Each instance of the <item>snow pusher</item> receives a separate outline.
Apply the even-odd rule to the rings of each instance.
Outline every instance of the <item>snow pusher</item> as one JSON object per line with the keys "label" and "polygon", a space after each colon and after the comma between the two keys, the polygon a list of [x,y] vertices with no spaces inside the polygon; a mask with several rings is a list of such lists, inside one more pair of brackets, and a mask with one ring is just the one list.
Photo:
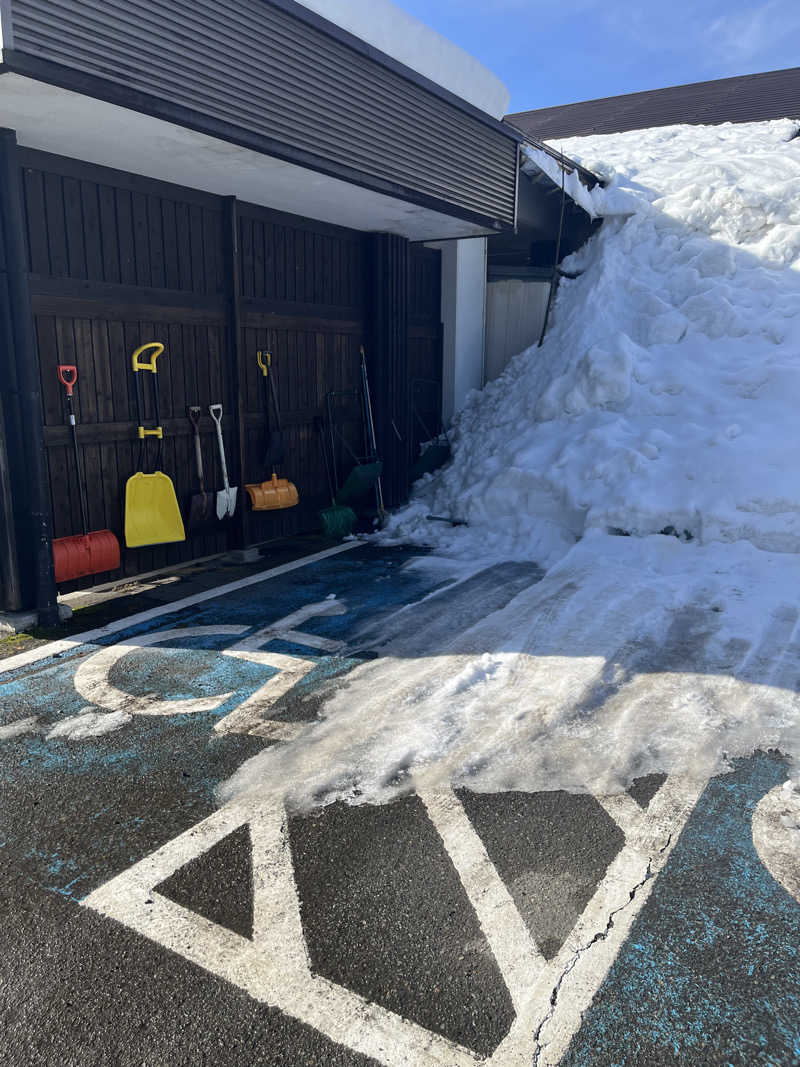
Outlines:
{"label": "snow pusher", "polygon": [[[280,416],[274,379],[271,353],[258,350],[257,355],[257,363],[264,381],[264,393],[266,432],[266,447],[264,461],[265,482],[245,485],[245,489],[251,501],[252,510],[257,511],[286,509],[296,506],[299,502],[299,495],[295,484],[287,479],[278,477],[276,468],[285,461],[285,447],[280,422]],[[275,429],[271,428],[270,406],[274,409]]]}
{"label": "snow pusher", "polygon": [[[327,426],[332,471],[333,501],[335,506],[349,505],[360,500],[375,487],[384,466],[371,449],[364,407],[363,395],[356,390],[334,390],[325,395]],[[348,441],[343,428],[345,417],[341,414],[342,406],[348,404],[359,404],[358,420],[361,424],[364,454],[360,456]],[[345,479],[340,480],[340,470],[345,468],[349,461],[353,463]]]}
{"label": "snow pusher", "polygon": [[334,485],[332,471],[332,460],[329,456],[325,440],[325,429],[322,417],[316,417],[314,421],[314,427],[319,437],[331,503],[330,507],[320,510],[319,517],[326,537],[336,540],[340,540],[352,533],[358,520],[356,513],[349,506],[336,504],[336,491]]}
{"label": "snow pusher", "polygon": [[[361,351],[361,389],[329,391],[325,398],[333,488],[332,495],[333,506],[349,506],[361,501],[370,491],[375,490],[377,513],[381,524],[384,516],[381,476],[383,469],[383,462],[378,456],[364,350],[362,346]],[[362,456],[357,453],[344,432],[345,421],[360,423]],[[341,482],[340,473],[352,460],[352,465],[346,477]],[[351,412],[346,414],[346,404],[351,404]],[[353,407],[357,408],[358,414],[353,415]]]}
{"label": "snow pusher", "polygon": [[[435,380],[418,378],[411,381],[411,394],[412,420],[416,422],[422,430],[427,447],[422,450],[412,466],[409,475],[411,484],[427,473],[433,473],[449,462],[452,452],[449,438],[445,430],[437,435],[431,432],[429,424],[423,417],[423,411],[426,413],[441,409],[441,383]],[[429,399],[426,405],[424,399],[427,392]]]}
{"label": "snow pusher", "polygon": [[[141,547],[164,543],[184,542],[186,536],[173,482],[161,469],[163,458],[163,428],[160,423],[159,396],[156,361],[164,351],[164,344],[152,341],[137,348],[131,357],[136,388],[139,448],[138,469],[127,481],[125,495],[125,539],[128,547]],[[143,371],[152,373],[155,427],[145,429],[145,407],[140,375]],[[147,437],[155,437],[159,441],[154,473],[143,472]],[[150,349],[153,353],[147,361],[139,358]]]}
{"label": "snow pusher", "polygon": [[78,379],[77,367],[73,365],[59,365],[57,369],[59,381],[65,386],[68,415],[71,432],[82,525],[82,534],[55,539],[52,543],[56,584],[63,583],[91,575],[118,570],[120,564],[120,546],[117,538],[110,529],[89,532],[88,501],[85,481],[82,476],[73,401],[73,391]]}

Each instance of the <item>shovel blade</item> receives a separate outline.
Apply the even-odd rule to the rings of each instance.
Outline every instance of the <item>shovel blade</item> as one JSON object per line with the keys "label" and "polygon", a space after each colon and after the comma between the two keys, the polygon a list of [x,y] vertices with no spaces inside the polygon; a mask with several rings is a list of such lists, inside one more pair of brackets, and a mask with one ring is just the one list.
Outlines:
{"label": "shovel blade", "polygon": [[111,531],[103,530],[84,535],[75,535],[54,540],[52,544],[53,550],[55,578],[57,584],[79,579],[91,575],[118,570],[120,565],[120,546],[116,537]]}
{"label": "shovel blade", "polygon": [[226,518],[231,517],[235,513],[238,491],[238,487],[229,487],[231,488],[219,490],[216,495],[216,511],[217,519],[221,521]]}
{"label": "shovel blade", "polygon": [[271,480],[262,483],[246,485],[245,489],[251,500],[252,509],[256,511],[285,509],[296,506],[299,501],[299,495],[295,485],[286,479],[280,479],[273,473]]}
{"label": "shovel blade", "polygon": [[187,526],[190,531],[195,531],[206,527],[216,519],[215,510],[216,506],[215,495],[211,492],[193,494],[190,499]]}
{"label": "shovel blade", "polygon": [[126,482],[125,515],[125,538],[127,546],[133,548],[165,543],[183,542],[185,538],[184,527],[172,480],[161,471],[152,474],[136,473]]}
{"label": "shovel blade", "polygon": [[217,492],[216,501],[216,513],[217,519],[221,521],[227,517],[228,509],[228,498],[226,490],[221,490]]}

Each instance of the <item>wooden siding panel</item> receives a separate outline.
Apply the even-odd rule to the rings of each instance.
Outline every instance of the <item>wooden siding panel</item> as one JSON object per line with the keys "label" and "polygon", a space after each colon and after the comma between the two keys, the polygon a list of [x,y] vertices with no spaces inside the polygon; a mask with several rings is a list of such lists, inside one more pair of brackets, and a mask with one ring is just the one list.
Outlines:
{"label": "wooden siding panel", "polygon": [[[187,404],[223,403],[226,450],[232,468],[237,445],[230,363],[232,358],[222,236],[223,202],[182,198],[179,189],[111,172],[73,161],[44,156],[40,165],[23,169],[33,302],[37,331],[55,537],[80,531],[80,507],[58,363],[76,363],[79,376],[75,397],[81,462],[89,490],[89,514],[92,527],[112,529],[123,542],[124,483],[137,468],[139,448],[131,351],[141,343],[156,339],[168,346],[158,365],[164,444],[164,470],[173,478],[182,507],[196,486],[191,430],[186,414]],[[365,342],[364,235],[241,204],[240,245],[244,359],[243,407],[246,480],[263,480],[264,430],[263,380],[254,359],[259,348],[271,349],[288,454],[282,471],[298,484],[301,506],[285,512],[252,514],[251,542],[319,529],[318,510],[329,501],[317,427],[328,391],[360,389],[359,348]],[[123,551],[122,574],[131,575],[226,549],[229,539],[226,525],[216,533],[194,536],[184,544]],[[221,472],[211,417],[204,413],[201,434],[207,489],[222,488]],[[343,412],[343,431],[352,451],[362,453],[362,431],[357,407]],[[157,447],[149,442],[147,468],[151,470]],[[150,380],[146,380],[147,413],[152,415]],[[35,164],[40,154],[27,152]]]}

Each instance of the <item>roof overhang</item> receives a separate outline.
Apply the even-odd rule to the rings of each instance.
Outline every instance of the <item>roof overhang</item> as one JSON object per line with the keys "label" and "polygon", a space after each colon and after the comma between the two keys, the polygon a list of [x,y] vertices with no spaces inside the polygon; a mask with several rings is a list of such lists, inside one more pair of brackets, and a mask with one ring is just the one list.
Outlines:
{"label": "roof overhang", "polygon": [[396,233],[415,241],[482,236],[496,231],[484,224],[448,213],[427,205],[380,193],[362,186],[166,120],[52,84],[0,67],[0,125],[15,130],[21,145],[221,195],[231,195],[254,204],[355,229]]}

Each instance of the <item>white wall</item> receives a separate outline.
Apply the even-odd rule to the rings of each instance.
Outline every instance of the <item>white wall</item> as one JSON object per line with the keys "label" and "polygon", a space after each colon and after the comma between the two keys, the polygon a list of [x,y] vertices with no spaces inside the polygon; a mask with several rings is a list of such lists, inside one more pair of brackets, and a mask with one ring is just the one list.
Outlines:
{"label": "white wall", "polygon": [[443,385],[442,416],[446,424],[462,406],[467,393],[473,389],[481,389],[484,383],[484,353],[487,243],[485,238],[441,242],[429,245],[440,249],[442,254]]}
{"label": "white wall", "polygon": [[485,381],[492,381],[500,375],[511,358],[538,342],[544,320],[550,287],[550,282],[536,279],[507,279],[490,280],[487,287]]}
{"label": "white wall", "polygon": [[303,5],[438,84],[492,116],[499,119],[506,113],[510,99],[508,91],[500,79],[468,53],[388,0],[298,0]]}

